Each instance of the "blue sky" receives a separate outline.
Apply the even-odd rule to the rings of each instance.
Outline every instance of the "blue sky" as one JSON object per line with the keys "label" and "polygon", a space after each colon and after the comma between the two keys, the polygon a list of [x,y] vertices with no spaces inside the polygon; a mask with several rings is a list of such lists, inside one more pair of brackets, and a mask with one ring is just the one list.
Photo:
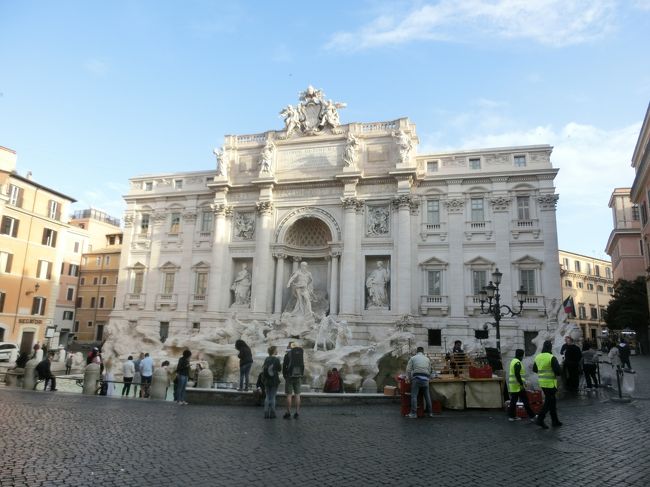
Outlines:
{"label": "blue sky", "polygon": [[602,257],[613,224],[608,203],[612,188],[631,186],[634,174],[629,162],[650,97],[650,0],[595,0],[331,1],[323,3],[252,1],[113,1],[109,2],[0,0],[0,144],[18,151],[18,172],[80,200],[74,208],[97,207],[121,218],[128,179],[141,174],[214,169],[213,148],[221,145],[225,134],[255,133],[284,127],[277,113],[310,84],[323,89],[328,97],[349,104],[341,113],[341,122],[382,121],[407,116],[417,124],[421,152],[543,143],[554,145],[552,163],[561,169],[557,179],[559,245],[564,250]]}

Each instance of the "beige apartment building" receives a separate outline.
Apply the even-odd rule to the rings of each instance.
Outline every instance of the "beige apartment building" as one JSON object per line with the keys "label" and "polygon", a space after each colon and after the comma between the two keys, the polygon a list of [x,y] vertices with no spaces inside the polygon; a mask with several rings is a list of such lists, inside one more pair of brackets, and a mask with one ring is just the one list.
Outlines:
{"label": "beige apartment building", "polygon": [[612,265],[609,261],[566,251],[559,250],[559,257],[561,268],[562,290],[563,301],[571,296],[574,302],[576,317],[568,319],[579,325],[585,338],[597,342],[600,346],[601,340],[608,334],[604,319],[604,313],[613,293],[613,282]]}
{"label": "beige apartment building", "polygon": [[115,308],[122,239],[119,220],[97,210],[85,210],[74,214],[71,224],[84,228],[92,234],[91,243],[88,250],[82,256],[79,276],[74,327],[74,339],[80,342],[101,342],[111,311]]}
{"label": "beige apartment building", "polygon": [[632,281],[638,277],[645,275],[644,248],[641,232],[640,212],[639,205],[630,200],[630,188],[616,188],[610,197],[609,206],[612,210],[613,222],[613,228],[607,243],[606,251],[612,260],[612,269],[614,282],[620,279]]}
{"label": "beige apartment building", "polygon": [[74,199],[33,181],[30,173],[23,177],[16,173],[16,152],[0,146],[0,341],[9,341],[19,344],[21,350],[29,351],[35,343],[43,343],[53,337],[55,332],[54,320],[56,303],[59,297],[59,284],[66,243],[68,225],[64,217]]}

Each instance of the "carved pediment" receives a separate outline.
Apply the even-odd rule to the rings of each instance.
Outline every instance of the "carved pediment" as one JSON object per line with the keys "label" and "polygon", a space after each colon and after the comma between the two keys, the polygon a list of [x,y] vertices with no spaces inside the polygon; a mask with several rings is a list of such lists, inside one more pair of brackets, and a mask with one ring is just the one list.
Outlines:
{"label": "carved pediment", "polygon": [[426,269],[427,268],[446,268],[448,265],[448,263],[436,257],[432,257],[420,263],[419,262],[419,266]]}
{"label": "carved pediment", "polygon": [[474,268],[490,268],[494,266],[495,264],[494,262],[487,259],[481,256],[479,256],[475,258],[465,262],[465,265]]}
{"label": "carved pediment", "polygon": [[533,266],[538,267],[542,265],[542,261],[533,257],[529,255],[525,255],[512,263],[518,266]]}
{"label": "carved pediment", "polygon": [[167,262],[159,267],[160,270],[165,271],[176,271],[180,269],[180,266],[169,261],[167,261]]}
{"label": "carved pediment", "polygon": [[192,266],[192,270],[197,271],[203,270],[207,270],[210,268],[210,264],[205,262],[206,261],[200,261]]}

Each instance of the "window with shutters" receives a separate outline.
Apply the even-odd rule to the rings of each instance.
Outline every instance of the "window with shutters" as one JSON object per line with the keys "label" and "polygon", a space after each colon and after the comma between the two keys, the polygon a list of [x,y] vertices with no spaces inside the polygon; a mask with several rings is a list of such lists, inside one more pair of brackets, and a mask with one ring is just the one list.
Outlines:
{"label": "window with shutters", "polygon": [[12,264],[13,262],[13,254],[9,253],[5,251],[0,251],[0,273],[11,273]]}
{"label": "window with shutters", "polygon": [[52,263],[44,260],[39,260],[37,267],[37,277],[40,279],[50,279],[51,275],[51,271]]}
{"label": "window with shutters", "polygon": [[3,216],[0,226],[0,234],[7,235],[13,237],[17,237],[19,225],[19,220],[8,216]]}
{"label": "window with shutters", "polygon": [[61,215],[60,210],[60,205],[57,201],[51,200],[50,199],[48,206],[48,217],[51,219],[60,220]]}
{"label": "window with shutters", "polygon": [[43,233],[42,240],[42,244],[47,246],[54,247],[56,246],[57,234],[55,230],[44,228]]}
{"label": "window with shutters", "polygon": [[31,314],[34,315],[45,315],[46,303],[46,298],[42,297],[38,296],[40,297],[34,297],[33,300]]}
{"label": "window with shutters", "polygon": [[23,189],[17,186],[10,184],[8,188],[9,204],[13,206],[22,208],[23,198]]}

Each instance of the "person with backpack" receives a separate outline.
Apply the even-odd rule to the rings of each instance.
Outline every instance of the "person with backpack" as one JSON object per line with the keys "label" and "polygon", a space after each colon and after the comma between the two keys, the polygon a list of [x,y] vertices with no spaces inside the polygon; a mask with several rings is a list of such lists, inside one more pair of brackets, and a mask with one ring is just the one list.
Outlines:
{"label": "person with backpack", "polygon": [[44,380],[44,391],[47,390],[48,383],[50,383],[50,391],[57,391],[56,384],[56,380],[55,376],[51,373],[51,363],[54,357],[54,352],[52,351],[47,353],[47,356],[42,361],[38,363],[35,369],[38,375],[39,380]]}
{"label": "person with backpack", "polygon": [[279,360],[276,355],[277,347],[271,345],[268,349],[268,357],[265,359],[262,370],[262,380],[266,396],[264,400],[264,419],[272,419],[276,418],[276,397],[280,382],[280,374],[282,371],[282,367]]}
{"label": "person with backpack", "polygon": [[249,346],[243,340],[239,339],[235,341],[235,347],[238,351],[238,357],[240,360],[240,378],[238,391],[247,391],[249,386],[249,377],[253,362],[252,352]]}
{"label": "person with backpack", "polygon": [[295,396],[295,412],[292,417],[298,420],[300,409],[301,378],[304,374],[304,361],[303,357],[304,353],[303,349],[294,342],[289,342],[288,348],[283,361],[282,372],[285,379],[285,391],[287,398],[287,410],[283,417],[285,419],[291,419],[292,396]]}

